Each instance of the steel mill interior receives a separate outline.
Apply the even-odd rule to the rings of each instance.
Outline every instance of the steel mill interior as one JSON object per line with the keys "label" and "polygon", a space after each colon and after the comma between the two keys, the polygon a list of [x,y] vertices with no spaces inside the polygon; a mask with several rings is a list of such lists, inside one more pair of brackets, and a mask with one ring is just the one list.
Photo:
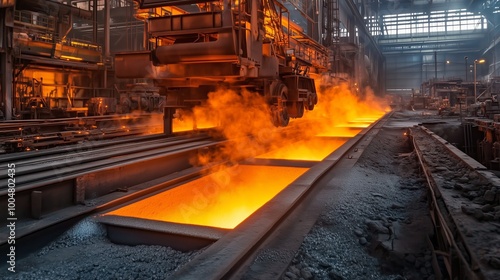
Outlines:
{"label": "steel mill interior", "polygon": [[467,280],[500,279],[500,27],[500,0],[489,0],[0,0],[0,220],[0,279],[336,279],[384,279]]}

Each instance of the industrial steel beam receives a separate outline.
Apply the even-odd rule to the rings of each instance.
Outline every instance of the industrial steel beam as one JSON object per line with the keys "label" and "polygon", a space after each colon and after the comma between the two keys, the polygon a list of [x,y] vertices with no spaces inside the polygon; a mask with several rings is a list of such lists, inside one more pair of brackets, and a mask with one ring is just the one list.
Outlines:
{"label": "industrial steel beam", "polygon": [[164,6],[188,5],[191,4],[203,3],[208,2],[205,0],[138,0],[140,8],[142,9],[147,8],[152,8]]}
{"label": "industrial steel beam", "polygon": [[0,9],[1,20],[0,21],[0,69],[2,74],[0,84],[2,100],[0,100],[3,106],[0,106],[4,108],[4,117],[7,121],[12,119],[13,97],[13,90],[12,86],[13,80],[13,58],[11,54],[13,45],[13,8],[11,7]]}

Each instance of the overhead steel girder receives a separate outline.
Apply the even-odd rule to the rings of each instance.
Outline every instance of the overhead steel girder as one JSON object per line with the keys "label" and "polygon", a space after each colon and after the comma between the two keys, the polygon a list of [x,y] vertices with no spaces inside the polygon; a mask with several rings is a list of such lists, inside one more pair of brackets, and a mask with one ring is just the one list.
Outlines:
{"label": "overhead steel girder", "polygon": [[427,52],[431,53],[438,49],[442,52],[453,52],[455,51],[460,52],[469,51],[473,52],[478,50],[477,44],[473,41],[466,42],[462,41],[452,41],[448,42],[435,42],[416,45],[412,44],[402,44],[387,46],[382,46],[381,49],[385,55],[391,54],[410,53],[422,53]]}
{"label": "overhead steel girder", "polygon": [[203,3],[208,2],[205,0],[136,0],[136,2],[139,2],[139,5],[141,9],[148,8],[152,8],[164,6],[188,5],[191,4]]}
{"label": "overhead steel girder", "polygon": [[482,40],[486,34],[477,32],[477,33],[464,35],[464,34],[438,36],[424,37],[420,36],[400,38],[400,37],[387,38],[387,35],[383,38],[379,39],[379,46],[384,54],[395,53],[414,53],[429,52],[444,48],[450,51],[458,50],[463,51],[478,51],[485,47],[478,44],[478,40]]}

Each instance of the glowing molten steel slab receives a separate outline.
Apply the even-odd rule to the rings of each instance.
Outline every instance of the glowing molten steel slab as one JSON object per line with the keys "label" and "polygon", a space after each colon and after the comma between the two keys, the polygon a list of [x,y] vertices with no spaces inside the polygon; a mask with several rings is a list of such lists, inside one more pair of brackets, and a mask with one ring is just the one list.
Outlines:
{"label": "glowing molten steel slab", "polygon": [[309,169],[305,168],[278,167],[260,166],[249,166],[241,165],[217,172],[145,199],[110,212],[105,215],[114,215],[184,224],[190,224],[229,229],[234,228],[301,175]]}
{"label": "glowing molten steel slab", "polygon": [[265,154],[257,156],[257,158],[276,159],[296,160],[300,160],[321,161],[343,144],[348,140],[346,139],[338,139],[318,138],[314,138],[306,141],[300,141]]}
{"label": "glowing molten steel slab", "polygon": [[359,128],[363,128],[367,127],[372,123],[376,121],[382,117],[384,115],[379,115],[381,116],[362,117],[356,118],[352,120],[349,120],[348,126],[347,124],[346,127],[350,127],[352,128],[356,127]]}
{"label": "glowing molten steel slab", "polygon": [[197,129],[203,129],[212,128],[216,126],[212,124],[207,122],[203,122],[199,121],[195,123],[192,119],[185,119],[181,120],[177,119],[173,119],[173,132],[191,131]]}
{"label": "glowing molten steel slab", "polygon": [[325,128],[325,129],[316,135],[316,136],[335,137],[353,137],[357,135],[358,133],[362,131],[362,128],[345,127],[339,126],[335,126],[333,127]]}
{"label": "glowing molten steel slab", "polygon": [[359,122],[355,122],[357,123],[350,123],[344,127],[353,128],[364,128],[368,127],[371,123]]}

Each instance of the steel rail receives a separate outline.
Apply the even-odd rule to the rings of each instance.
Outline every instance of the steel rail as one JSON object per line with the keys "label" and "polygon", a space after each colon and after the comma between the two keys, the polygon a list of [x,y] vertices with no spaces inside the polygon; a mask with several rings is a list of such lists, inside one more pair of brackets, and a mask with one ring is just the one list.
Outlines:
{"label": "steel rail", "polygon": [[[125,163],[137,159],[144,159],[169,152],[186,148],[195,147],[211,143],[208,136],[185,139],[171,142],[154,144],[149,146],[136,145],[137,147],[126,150],[116,148],[111,151],[107,151],[104,153],[99,153],[99,151],[93,151],[89,154],[86,152],[77,154],[69,158],[66,154],[61,157],[65,161],[48,163],[47,161],[45,165],[25,166],[16,166],[16,191],[21,191],[36,186],[40,186],[54,180],[58,181],[64,180],[68,177],[72,177],[93,171],[106,166]],[[5,195],[5,190],[7,186],[2,183],[0,186],[0,196]],[[8,176],[6,172],[0,175],[0,179],[5,179],[1,182],[7,182]],[[55,171],[57,171],[57,175],[54,179]],[[94,154],[98,152],[99,156]]]}
{"label": "steel rail", "polygon": [[[15,121],[6,121],[0,122],[0,146],[19,141],[30,143],[32,140],[35,148],[40,147],[64,145],[76,143],[85,140],[85,138],[93,138],[100,134],[104,130],[108,135],[100,136],[99,140],[107,139],[122,136],[130,136],[140,134],[144,134],[144,124],[134,124],[139,120],[148,119],[158,114],[141,114],[136,116],[124,115],[112,115],[54,119],[27,120]],[[38,142],[37,137],[43,138],[48,137],[56,138],[57,132],[70,132],[67,126],[73,126],[73,132],[85,131],[88,135],[75,135],[70,139],[63,138],[45,142]],[[120,132],[116,131],[106,131],[108,129],[116,129],[122,125],[126,121],[128,130]],[[100,127],[94,128],[95,124]],[[123,123],[118,125],[115,123]]]}
{"label": "steel rail", "polygon": [[[19,152],[24,149],[25,151],[32,150],[44,149],[52,147],[76,144],[83,141],[99,141],[121,137],[126,137],[142,135],[148,133],[143,127],[136,125],[130,126],[130,125],[125,128],[112,127],[88,130],[71,130],[63,131],[38,134],[28,135],[21,137],[8,138],[8,139],[3,138],[2,143],[7,153],[12,152]],[[13,151],[7,151],[7,150],[13,149]]]}
{"label": "steel rail", "polygon": [[[39,168],[44,168],[43,165],[48,163],[57,162],[68,159],[68,157],[74,157],[77,153],[79,157],[84,156],[88,156],[90,157],[94,154],[99,154],[102,156],[103,153],[115,151],[125,150],[129,148],[137,148],[137,144],[127,142],[120,145],[108,145],[99,149],[91,149],[78,151],[76,150],[70,150],[70,152],[62,153],[46,153],[45,156],[40,156],[36,153],[35,157],[24,157],[23,159],[15,158],[14,159],[10,158],[5,160],[2,158],[0,158],[0,170],[7,170],[7,163],[15,163],[17,167],[23,167],[27,168],[35,165]],[[147,145],[155,145],[160,144],[167,141],[160,139],[156,140],[146,141],[138,141],[142,144]],[[21,169],[17,173],[21,175],[22,171]]]}
{"label": "steel rail", "polygon": [[7,130],[17,130],[25,126],[49,126],[69,124],[77,122],[86,121],[116,121],[131,120],[134,118],[138,118],[156,116],[156,114],[141,114],[132,116],[124,114],[126,115],[117,115],[95,116],[82,117],[68,118],[46,119],[38,119],[16,120],[9,120],[0,122],[0,131]]}
{"label": "steel rail", "polygon": [[0,155],[0,168],[4,165],[8,163],[15,162],[22,160],[29,159],[33,159],[38,157],[49,156],[53,156],[58,154],[69,153],[73,153],[106,147],[111,146],[125,144],[140,141],[145,141],[158,139],[165,138],[165,134],[154,134],[152,135],[136,136],[125,139],[116,139],[97,141],[84,141],[80,143],[74,145],[59,147],[52,149],[48,149],[26,152],[4,154]]}
{"label": "steel rail", "polygon": [[[204,147],[214,143],[211,141],[206,140],[195,142],[191,141],[177,145],[172,150],[172,146],[162,147],[147,151],[143,151],[124,157],[118,159],[114,158],[107,158],[100,160],[97,162],[92,161],[81,164],[78,165],[78,169],[74,169],[70,167],[63,166],[54,168],[55,170],[62,171],[63,175],[58,175],[56,181],[71,179],[75,178],[78,176],[94,172],[100,171],[107,168],[120,168],[121,166],[133,163],[138,163],[161,156],[165,155],[166,153],[187,151]],[[38,173],[34,176],[30,176],[28,183],[35,183],[32,185],[22,185],[16,188],[17,191],[22,191],[33,187],[41,183],[54,182],[54,175],[53,170],[48,170],[44,172]],[[2,190],[0,193],[1,196],[4,191]]]}
{"label": "steel rail", "polygon": [[[194,141],[202,139],[208,139],[207,134],[186,139],[185,137],[165,138],[166,137],[151,140],[136,138],[134,142],[130,141],[126,141],[119,145],[115,144],[111,145],[107,145],[99,149],[79,150],[70,150],[70,152],[62,154],[46,154],[42,157],[30,157],[22,159],[14,159],[4,160],[0,156],[0,172],[8,169],[7,163],[16,163],[16,175],[31,174],[34,172],[42,171],[47,169],[46,164],[56,163],[56,167],[60,165],[64,162],[64,166],[72,165],[71,162],[82,162],[102,159],[102,158],[118,156],[161,147],[179,144],[185,142]],[[0,179],[6,178],[5,174],[0,174]],[[78,157],[77,161],[74,157]]]}
{"label": "steel rail", "polygon": [[[445,265],[450,279],[466,279],[471,280],[478,279],[482,279],[482,277],[474,272],[471,266],[477,266],[478,263],[474,256],[470,253],[470,250],[465,242],[461,232],[458,231],[460,239],[463,239],[457,242],[452,231],[448,225],[451,222],[455,228],[457,228],[456,224],[452,216],[448,214],[448,211],[440,193],[437,185],[426,163],[422,152],[415,140],[412,133],[412,142],[420,165],[426,179],[431,198],[431,202],[430,210],[433,215],[431,215],[436,231],[439,232],[446,242],[445,246],[448,247],[448,251],[440,254],[445,260]],[[459,264],[458,274],[454,265],[456,265],[455,256],[458,257],[458,266]],[[434,267],[435,272],[439,270],[439,267]],[[457,246],[459,242],[463,246]],[[447,219],[443,213],[445,211]],[[434,250],[432,254],[437,254]],[[470,263],[467,259],[471,259]]]}

